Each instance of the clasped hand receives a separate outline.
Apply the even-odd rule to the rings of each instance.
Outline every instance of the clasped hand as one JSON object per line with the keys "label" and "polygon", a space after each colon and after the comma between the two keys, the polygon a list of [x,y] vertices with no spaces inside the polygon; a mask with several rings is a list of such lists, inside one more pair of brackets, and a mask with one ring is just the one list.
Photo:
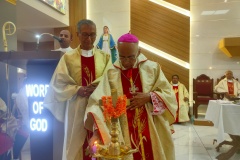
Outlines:
{"label": "clasped hand", "polygon": [[126,109],[130,109],[132,110],[138,107],[140,107],[144,105],[148,102],[151,102],[151,97],[149,93],[135,92],[136,93],[132,93],[132,97],[133,96],[130,100],[130,105],[126,107],[128,108]]}
{"label": "clasped hand", "polygon": [[82,86],[78,91],[78,95],[80,95],[82,97],[89,97],[96,88],[98,86],[94,85],[90,84],[92,85],[86,86]]}

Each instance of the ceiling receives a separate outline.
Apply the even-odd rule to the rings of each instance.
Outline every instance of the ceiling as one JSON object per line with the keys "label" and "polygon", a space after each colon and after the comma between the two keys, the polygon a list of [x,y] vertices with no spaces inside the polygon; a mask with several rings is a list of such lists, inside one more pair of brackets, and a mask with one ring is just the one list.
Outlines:
{"label": "ceiling", "polygon": [[219,49],[219,43],[223,38],[236,37],[240,37],[240,32],[239,28],[240,24],[240,10],[239,8],[240,4],[240,0],[191,0],[191,4],[190,41],[190,57],[191,67],[190,78],[195,78],[201,74],[205,74],[209,76],[214,79],[216,79],[222,76],[226,70],[232,70],[234,73],[234,77],[240,78],[239,66],[240,64],[240,53],[238,56],[230,58]]}
{"label": "ceiling", "polygon": [[[197,52],[201,51],[203,53],[212,53],[216,52],[218,43],[220,39],[227,37],[240,37],[240,30],[236,26],[240,26],[240,17],[239,19],[240,11],[239,6],[240,0],[191,0],[191,32],[190,36],[191,46],[192,52]],[[216,48],[211,47],[216,45]],[[201,46],[205,46],[204,48]]]}
{"label": "ceiling", "polygon": [[[36,42],[37,40],[35,36],[37,34],[45,33],[49,33],[53,34],[53,28],[66,27],[66,25],[49,16],[44,13],[37,10],[23,2],[19,1],[17,1],[16,10],[17,18],[16,16],[17,36],[17,40],[21,42]],[[40,41],[53,41],[52,37],[46,35],[42,37]]]}

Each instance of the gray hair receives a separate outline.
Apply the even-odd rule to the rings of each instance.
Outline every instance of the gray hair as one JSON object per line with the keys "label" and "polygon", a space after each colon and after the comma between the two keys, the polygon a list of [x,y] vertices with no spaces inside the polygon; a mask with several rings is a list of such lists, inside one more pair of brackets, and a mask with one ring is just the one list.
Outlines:
{"label": "gray hair", "polygon": [[84,25],[91,25],[95,26],[96,29],[96,25],[93,21],[86,19],[82,19],[84,20],[80,20],[77,24],[77,31],[80,32],[81,32],[81,27]]}

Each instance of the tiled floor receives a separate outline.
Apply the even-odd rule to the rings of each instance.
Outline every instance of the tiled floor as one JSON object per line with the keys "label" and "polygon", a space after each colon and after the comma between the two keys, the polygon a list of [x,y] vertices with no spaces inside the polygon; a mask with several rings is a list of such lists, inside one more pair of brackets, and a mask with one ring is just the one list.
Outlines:
{"label": "tiled floor", "polygon": [[[211,126],[196,126],[189,122],[190,123],[180,124],[174,124],[175,133],[172,135],[174,142],[175,146],[175,150],[176,160],[216,160],[216,158],[215,157],[221,153],[228,151],[231,147],[232,146],[225,145],[220,148],[220,152],[217,152],[215,148],[218,144],[217,143],[213,144],[213,139],[215,139],[217,135],[217,129]],[[240,150],[238,153],[233,156],[228,160],[240,160]],[[199,119],[204,119],[204,116],[199,115]],[[226,133],[226,138],[227,140],[231,140],[227,134]]]}
{"label": "tiled floor", "polygon": [[[224,145],[222,148],[221,146],[220,152],[216,152],[215,148],[217,145],[217,143],[213,144],[213,139],[215,139],[217,135],[217,129],[213,127],[205,126],[199,126],[193,125],[190,121],[189,123],[181,124],[173,124],[175,132],[172,136],[174,141],[175,146],[175,150],[176,160],[216,160],[215,157],[221,153],[228,151],[231,147],[232,146],[228,146]],[[199,109],[199,118],[197,119],[204,119],[205,116],[204,113],[206,110],[206,106],[201,106]],[[230,160],[240,160],[240,150],[238,153],[233,156]],[[27,151],[23,160],[27,160],[30,159],[30,155]],[[230,140],[228,135],[226,133],[226,139]]]}

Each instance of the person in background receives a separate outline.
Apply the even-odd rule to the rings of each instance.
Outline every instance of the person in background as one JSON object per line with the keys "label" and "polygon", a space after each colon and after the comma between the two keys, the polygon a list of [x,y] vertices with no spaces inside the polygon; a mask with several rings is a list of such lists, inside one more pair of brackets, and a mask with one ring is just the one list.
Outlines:
{"label": "person in background", "polygon": [[[13,94],[12,97],[14,100],[15,101],[14,106],[18,114],[17,119],[18,119],[19,127],[15,136],[15,139],[13,149],[13,156],[14,160],[18,160],[20,157],[22,148],[23,148],[25,144],[28,145],[24,147],[29,148],[30,148],[30,144],[28,143],[26,144],[26,142],[29,137],[29,123],[30,125],[29,116],[28,99],[25,88],[27,77],[25,77],[20,85],[20,89],[18,93],[19,94]],[[30,150],[29,151],[30,153]]]}
{"label": "person in background", "polygon": [[69,30],[62,30],[59,35],[59,37],[62,41],[58,44],[60,44],[60,48],[59,48],[53,51],[60,51],[65,53],[66,52],[72,50],[71,46],[70,48],[70,43],[71,43],[73,39],[72,40],[72,35]]}
{"label": "person in background", "polygon": [[7,118],[7,107],[4,101],[0,98],[0,159],[3,160],[7,160],[8,155],[7,155],[9,150],[10,150],[13,145],[13,139],[7,134],[5,129],[4,128]]}
{"label": "person in background", "polygon": [[189,102],[188,96],[189,98],[189,94],[186,88],[183,84],[179,82],[179,76],[177,75],[172,75],[172,79],[171,84],[175,93],[178,104],[178,107],[176,115],[176,119],[175,123],[184,122],[185,122],[189,121],[189,117],[188,115],[189,109],[188,100]]}
{"label": "person in background", "polygon": [[115,62],[117,58],[116,45],[112,36],[109,32],[109,30],[108,26],[104,26],[103,29],[103,33],[100,38],[98,43],[97,46],[99,48],[105,52],[111,55],[112,63],[114,63]]}
{"label": "person in background", "polygon": [[231,70],[227,70],[225,73],[225,78],[220,81],[215,87],[216,88],[214,88],[217,93],[224,93],[224,99],[228,99],[235,98],[240,94],[240,83],[236,80],[233,78],[233,72]]}
{"label": "person in background", "polygon": [[56,118],[58,120],[65,123],[65,136],[64,141],[63,154],[62,159],[67,160],[86,160],[91,159],[88,155],[84,154],[88,151],[88,133],[90,134],[84,127],[84,116],[85,110],[89,97],[95,89],[101,79],[105,69],[111,64],[110,56],[106,53],[101,50],[94,47],[94,43],[96,38],[96,26],[94,22],[90,20],[84,19],[78,22],[77,27],[77,33],[80,43],[80,44],[77,48],[65,53],[61,58],[52,77],[47,94],[44,100],[44,106],[51,111]]}
{"label": "person in background", "polygon": [[[125,95],[130,101],[130,105],[128,105],[126,113],[119,117],[118,122],[119,120],[119,141],[132,148],[137,148],[138,152],[130,155],[125,159],[131,159],[138,160],[142,159],[157,160],[174,160],[175,158],[173,139],[172,138],[170,128],[170,124],[175,123],[175,116],[177,108],[177,102],[171,85],[167,80],[158,63],[149,60],[140,52],[138,44],[139,41],[137,37],[128,33],[121,36],[118,40],[118,44],[119,58],[104,76],[94,93],[90,96],[85,115],[85,128],[94,132],[93,136],[89,142],[89,147],[92,148],[95,142],[106,145],[110,144],[110,128],[105,121],[103,112],[99,104],[99,99],[103,96],[112,96],[113,97]],[[115,94],[111,93],[115,90]]]}
{"label": "person in background", "polygon": [[16,119],[13,115],[13,114],[8,111],[10,110],[8,110],[5,102],[0,98],[0,159],[3,160],[9,160],[13,158],[12,156],[12,152],[10,150],[12,147],[14,142],[14,138],[19,127],[18,128],[18,123]]}

